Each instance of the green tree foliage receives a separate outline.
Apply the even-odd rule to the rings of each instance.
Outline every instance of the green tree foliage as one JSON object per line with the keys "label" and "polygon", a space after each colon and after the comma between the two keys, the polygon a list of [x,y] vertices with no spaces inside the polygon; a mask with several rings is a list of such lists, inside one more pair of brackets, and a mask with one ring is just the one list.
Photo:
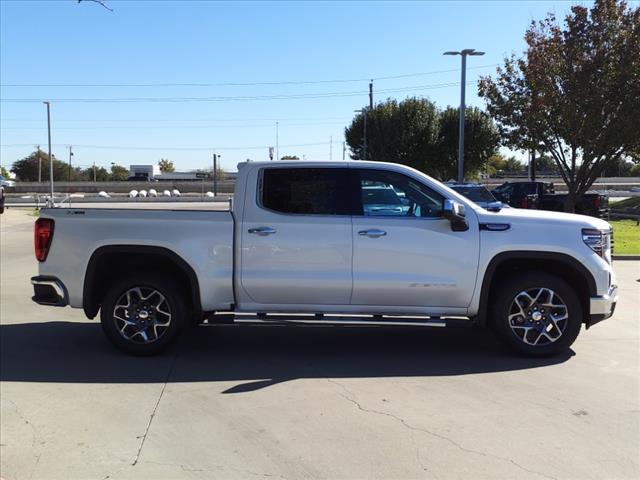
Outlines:
{"label": "green tree foliage", "polygon": [[[41,161],[41,178],[43,182],[50,180],[49,172],[50,171],[48,154],[42,151],[34,151],[28,156],[13,163],[11,170],[16,176],[19,181],[26,182],[38,182],[38,177],[39,161]],[[69,166],[66,162],[59,160],[53,155],[53,169],[54,181],[66,181],[69,176]],[[78,169],[72,169],[72,180],[77,178]]]}
{"label": "green tree foliage", "polygon": [[4,177],[5,178],[9,178],[9,173],[4,166],[0,166],[0,175]]}
{"label": "green tree foliage", "polygon": [[352,159],[372,159],[380,161],[391,161],[404,164],[425,172],[427,165],[427,159],[436,157],[435,146],[437,142],[438,128],[438,111],[435,104],[425,99],[409,98],[400,102],[390,99],[377,105],[367,112],[367,153],[365,158],[363,145],[364,131],[364,114],[360,113],[354,118],[350,126],[345,129],[345,138],[352,152]]}
{"label": "green tree foliage", "polygon": [[118,165],[111,165],[110,177],[110,181],[126,181],[129,176],[129,170],[125,167]]}
{"label": "green tree foliage", "polygon": [[526,172],[527,166],[521,162],[514,156],[506,157],[499,153],[489,156],[485,170],[489,175],[501,175],[505,173],[519,173]]}
{"label": "green tree foliage", "polygon": [[[367,158],[379,161],[390,161],[407,165],[443,180],[456,177],[458,142],[458,111],[452,107],[440,112],[434,103],[426,99],[410,98],[400,102],[390,99],[377,105],[367,112]],[[499,135],[489,118],[477,109],[470,108],[465,111],[465,174],[471,176],[482,168],[498,147]],[[345,137],[354,159],[363,159],[364,113],[358,113],[350,125],[345,130]]]}
{"label": "green tree foliage", "polygon": [[[216,179],[219,181],[225,180],[225,171],[219,165],[217,168],[217,172]],[[197,172],[202,172],[207,173],[210,175],[209,180],[212,181],[213,179],[213,168],[209,168],[207,169],[199,169],[194,171]]]}
{"label": "green tree foliage", "polygon": [[164,173],[168,173],[175,172],[175,167],[172,161],[162,158],[164,159],[159,160],[158,164],[161,172]]}
{"label": "green tree foliage", "polygon": [[[81,180],[93,182],[95,178],[95,181],[99,182],[103,182],[110,181],[111,179],[110,175],[106,168],[95,166],[95,170],[93,166],[85,169],[81,171]],[[95,177],[94,176],[95,172]]]}
{"label": "green tree foliage", "polygon": [[286,155],[281,157],[281,160],[299,160],[300,158],[298,156],[292,155]]}
{"label": "green tree foliage", "polygon": [[552,156],[569,190],[565,210],[573,211],[576,200],[587,190],[608,165],[617,159],[640,151],[638,129],[640,118],[640,6],[632,9],[622,0],[596,0],[591,9],[579,5],[573,6],[561,27],[552,13],[541,21],[532,23],[525,35],[527,49],[524,56],[507,58],[495,77],[483,77],[479,84],[479,93],[486,101],[489,112],[498,123],[509,145],[514,148],[540,150]]}
{"label": "green tree foliage", "polygon": [[[490,157],[495,154],[500,141],[500,135],[490,118],[483,112],[476,108],[466,108],[465,113],[465,133],[464,166],[465,176],[471,176],[484,169]],[[442,179],[457,178],[457,170],[459,131],[459,109],[450,107],[441,112],[440,117],[439,134],[437,148],[438,154],[435,158],[431,158],[427,167],[431,174]]]}
{"label": "green tree foliage", "polygon": [[603,171],[603,176],[608,177],[628,177],[633,176],[634,168],[638,167],[639,165],[627,160],[626,158],[619,158],[606,165],[605,169]]}
{"label": "green tree foliage", "polygon": [[560,169],[552,156],[542,154],[544,155],[537,155],[535,160],[536,168],[536,173],[541,174],[560,175]]}

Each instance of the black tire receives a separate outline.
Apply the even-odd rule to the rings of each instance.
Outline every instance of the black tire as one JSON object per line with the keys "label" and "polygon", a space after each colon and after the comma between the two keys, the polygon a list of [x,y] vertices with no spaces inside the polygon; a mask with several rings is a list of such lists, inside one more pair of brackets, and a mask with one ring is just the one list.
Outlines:
{"label": "black tire", "polygon": [[[186,322],[186,312],[183,292],[171,278],[165,276],[150,274],[141,274],[117,282],[107,293],[102,303],[100,316],[102,328],[107,337],[116,348],[130,355],[143,356],[155,355],[163,351],[178,337]],[[126,300],[131,306],[122,306]],[[134,289],[139,289],[140,294]]]}
{"label": "black tire", "polygon": [[[528,272],[512,276],[495,287],[490,298],[489,313],[489,325],[499,339],[520,355],[531,357],[549,357],[564,353],[569,349],[579,334],[583,318],[581,304],[575,290],[559,277],[543,272]],[[537,302],[529,303],[529,298],[535,297],[541,291]],[[553,292],[553,297],[549,296],[549,291]],[[553,304],[565,306],[550,306]],[[566,316],[566,320],[559,319]]]}

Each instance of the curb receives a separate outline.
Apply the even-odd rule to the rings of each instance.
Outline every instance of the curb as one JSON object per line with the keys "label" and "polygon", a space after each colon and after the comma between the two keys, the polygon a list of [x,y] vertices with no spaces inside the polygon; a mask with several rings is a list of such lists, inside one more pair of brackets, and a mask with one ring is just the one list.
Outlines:
{"label": "curb", "polygon": [[640,255],[628,254],[630,255],[613,255],[612,258],[614,260],[640,260]]}

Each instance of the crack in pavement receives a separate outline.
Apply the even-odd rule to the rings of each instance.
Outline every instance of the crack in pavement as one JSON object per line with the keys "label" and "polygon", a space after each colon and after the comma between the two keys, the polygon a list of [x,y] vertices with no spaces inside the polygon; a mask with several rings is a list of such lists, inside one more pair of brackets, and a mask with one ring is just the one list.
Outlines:
{"label": "crack in pavement", "polygon": [[465,452],[499,460],[507,462],[526,472],[538,475],[545,478],[553,480],[557,480],[556,477],[550,476],[543,473],[526,468],[510,458],[467,448],[450,438],[423,428],[417,427],[410,424],[402,418],[391,413],[365,408],[357,401],[350,397],[354,395],[343,385],[329,378],[325,378],[330,382],[338,386],[349,395],[337,393],[342,397],[356,406],[361,412],[371,413],[392,418],[401,424],[409,430],[422,432],[439,439],[445,441],[459,449]]}
{"label": "crack in pavement", "polygon": [[138,462],[147,437],[153,421],[155,417],[161,400],[164,394],[166,387],[174,368],[178,354],[177,351],[172,360],[172,362],[168,371],[163,385],[153,410],[151,414],[146,428],[141,440],[141,442],[134,460],[131,465],[135,466]]}
{"label": "crack in pavement", "polygon": [[[22,414],[17,404],[13,401],[9,399],[4,399],[12,405],[16,413],[21,420],[31,428],[32,440],[31,446],[35,450],[37,441],[41,434],[38,428],[29,420]],[[40,461],[42,455],[42,451],[37,452],[39,453],[34,453],[35,458],[35,462],[30,472],[29,479],[32,479],[35,473],[37,467]]]}
{"label": "crack in pavement", "polygon": [[195,468],[182,464],[164,463],[146,460],[141,463],[153,464],[163,466],[179,467],[182,471],[189,472],[217,472],[224,471],[225,469],[234,471],[241,474],[247,474],[255,476],[270,478],[276,478],[287,479],[282,475],[278,475],[267,473],[261,473],[229,466],[219,465],[214,465],[209,468]]}

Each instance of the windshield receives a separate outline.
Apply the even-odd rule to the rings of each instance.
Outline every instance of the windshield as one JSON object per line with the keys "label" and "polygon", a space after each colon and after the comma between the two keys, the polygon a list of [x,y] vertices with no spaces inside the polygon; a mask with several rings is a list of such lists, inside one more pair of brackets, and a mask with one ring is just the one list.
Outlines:
{"label": "windshield", "polygon": [[390,188],[362,188],[362,198],[363,204],[398,204],[398,205],[402,203],[399,198],[397,194]]}
{"label": "windshield", "polygon": [[475,202],[491,202],[496,201],[495,197],[483,186],[451,186],[452,189],[469,199]]}

